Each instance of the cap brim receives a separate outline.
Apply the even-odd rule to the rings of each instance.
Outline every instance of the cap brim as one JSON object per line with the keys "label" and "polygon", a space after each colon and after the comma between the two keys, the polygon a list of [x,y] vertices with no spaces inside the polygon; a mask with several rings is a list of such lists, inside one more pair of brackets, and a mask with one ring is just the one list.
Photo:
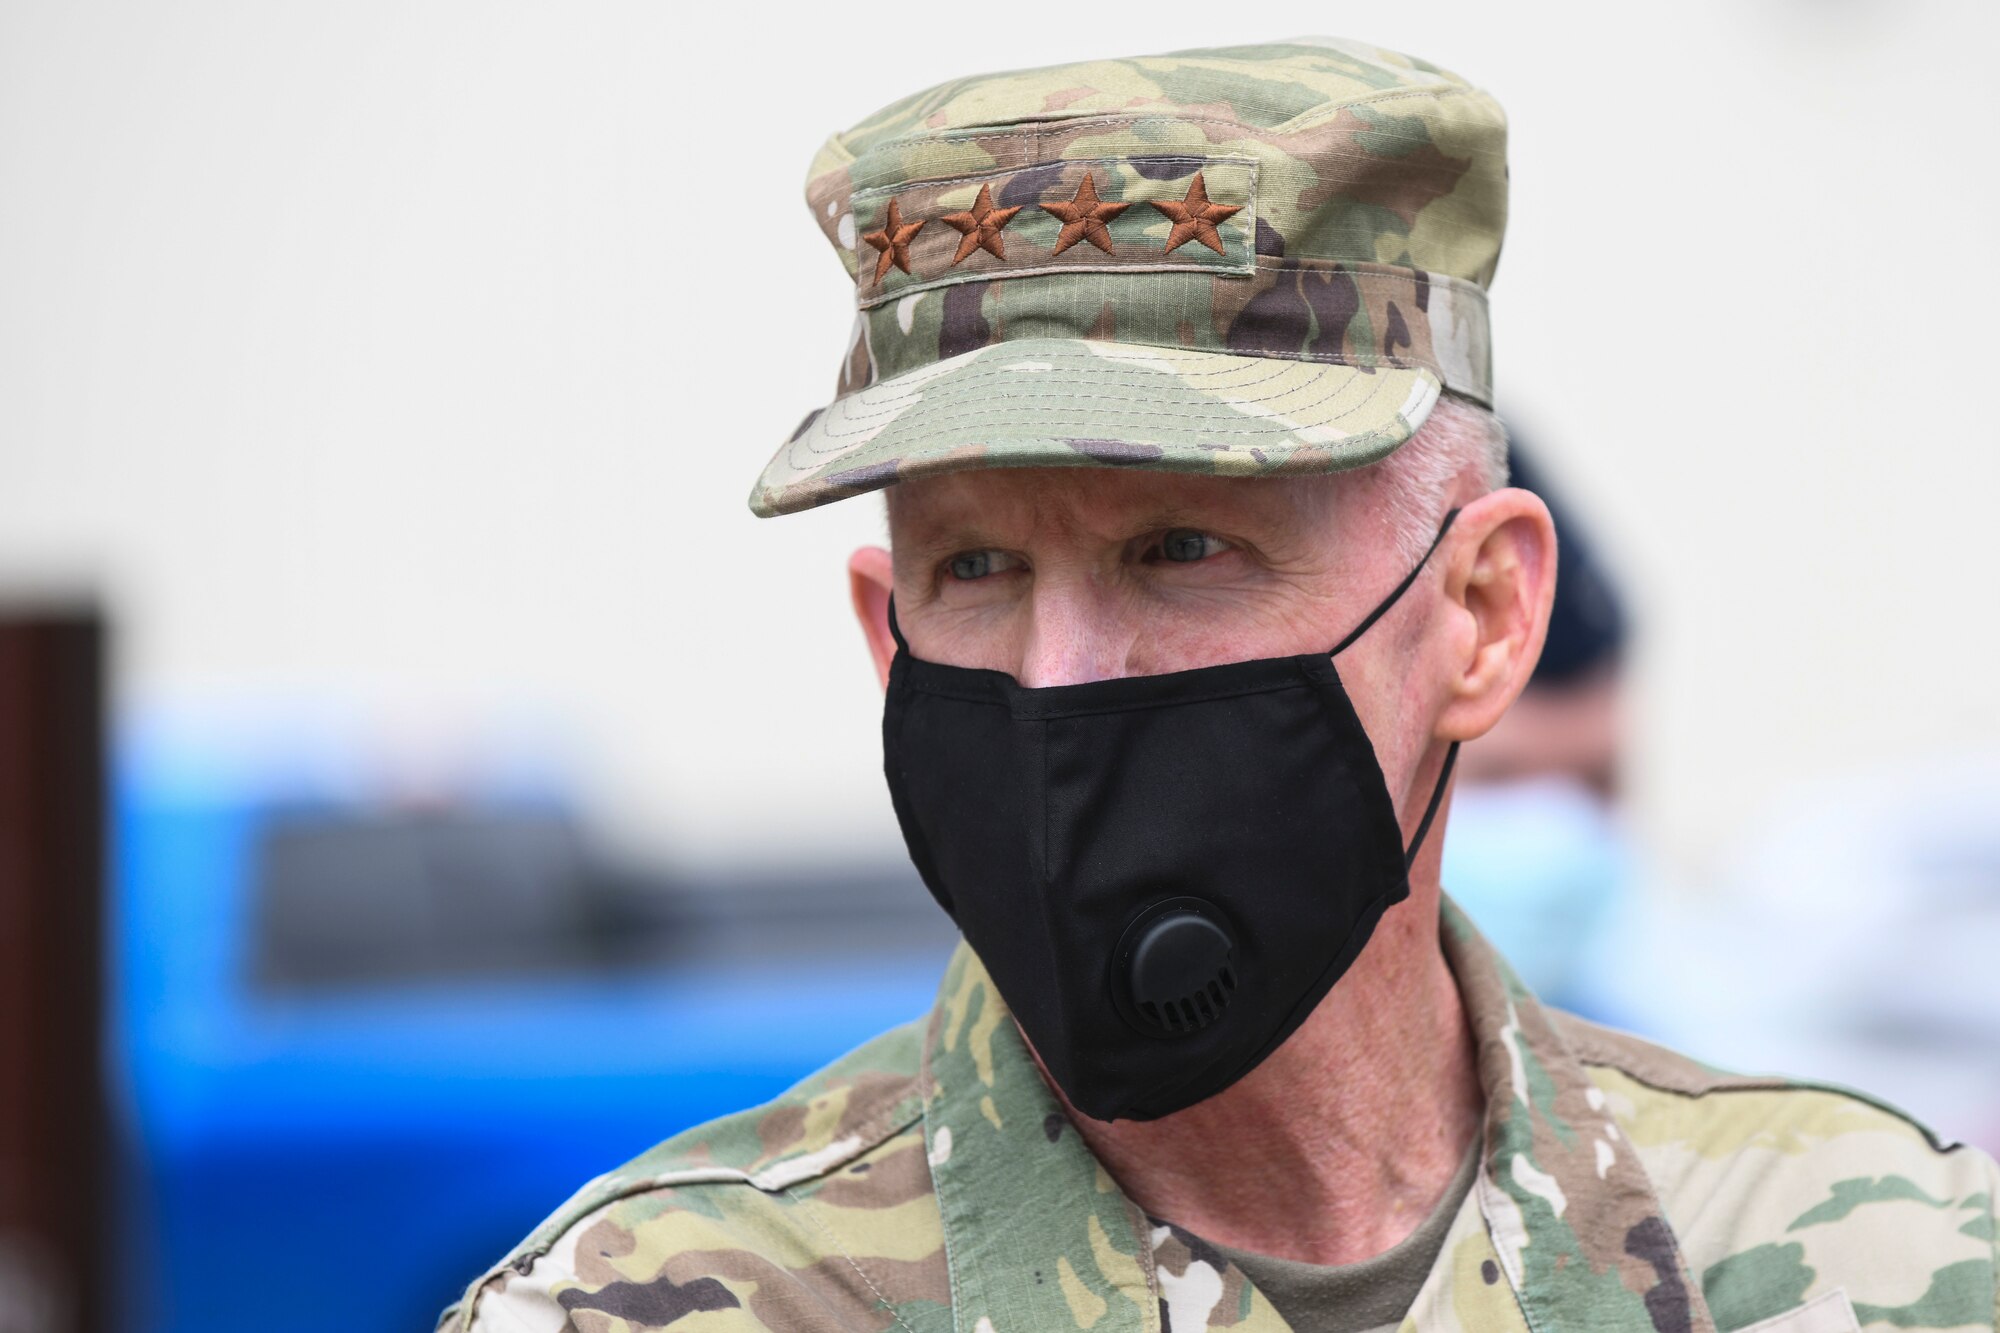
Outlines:
{"label": "cap brim", "polygon": [[1376,461],[1410,438],[1427,417],[1442,387],[1435,373],[1422,367],[1359,367],[1073,339],[1028,339],[992,344],[868,386],[813,414],[773,457],[752,492],[750,507],[761,517],[794,512],[923,476],[982,468],[1110,466],[1243,477],[1340,471]]}

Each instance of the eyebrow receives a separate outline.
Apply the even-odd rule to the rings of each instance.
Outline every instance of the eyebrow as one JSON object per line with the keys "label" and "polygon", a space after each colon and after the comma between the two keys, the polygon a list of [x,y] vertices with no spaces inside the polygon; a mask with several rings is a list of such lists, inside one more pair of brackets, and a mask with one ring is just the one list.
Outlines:
{"label": "eyebrow", "polygon": [[[1149,511],[1130,524],[1124,535],[1114,540],[1127,541],[1152,533],[1182,529],[1207,532],[1240,528],[1242,518],[1255,519],[1262,535],[1281,538],[1294,535],[1300,526],[1311,524],[1307,504],[1294,505],[1275,515],[1266,512],[1247,514],[1237,509],[1223,514],[1204,512],[1180,502]],[[953,517],[932,533],[895,540],[892,523],[891,549],[910,559],[930,566],[959,553],[976,550],[1009,548],[1013,544],[974,518]]]}
{"label": "eyebrow", "polygon": [[897,541],[892,534],[891,543],[892,556],[905,557],[923,566],[932,566],[963,552],[996,548],[1006,544],[971,527],[953,527],[941,535]]}

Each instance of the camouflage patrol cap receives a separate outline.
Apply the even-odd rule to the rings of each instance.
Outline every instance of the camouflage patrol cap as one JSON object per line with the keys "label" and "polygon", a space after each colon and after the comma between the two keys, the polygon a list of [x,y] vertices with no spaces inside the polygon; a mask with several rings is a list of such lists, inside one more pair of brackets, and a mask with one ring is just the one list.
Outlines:
{"label": "camouflage patrol cap", "polygon": [[1237,476],[1340,471],[1381,459],[1417,431],[1444,388],[1491,403],[1487,292],[1498,258],[1507,204],[1503,114],[1491,96],[1424,61],[1346,41],[1302,41],[1090,62],[962,79],[902,99],[826,143],[810,168],[807,202],[852,276],[859,315],[832,404],[810,414],[763,471],[749,501],[760,516],[793,512],[921,476],[981,467],[1112,465]]}

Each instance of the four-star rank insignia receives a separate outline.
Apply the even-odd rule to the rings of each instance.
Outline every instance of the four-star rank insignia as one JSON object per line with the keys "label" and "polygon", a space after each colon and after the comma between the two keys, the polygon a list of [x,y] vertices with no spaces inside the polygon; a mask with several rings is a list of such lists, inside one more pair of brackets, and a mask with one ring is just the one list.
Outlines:
{"label": "four-star rank insignia", "polygon": [[[1084,240],[1106,254],[1116,253],[1108,224],[1133,205],[1130,201],[1106,201],[1099,196],[1094,171],[1085,171],[1070,200],[1037,204],[1062,224],[1049,256],[1059,255]],[[1228,255],[1218,225],[1243,210],[1243,205],[1216,204],[1209,199],[1204,173],[1196,171],[1181,200],[1145,200],[1173,223],[1162,253],[1170,254],[1192,240],[1219,254]],[[961,236],[950,264],[954,268],[982,249],[1000,261],[1007,258],[1003,232],[1025,205],[995,207],[991,183],[983,183],[971,208],[937,217]],[[872,280],[879,286],[892,266],[907,274],[912,273],[910,246],[930,218],[904,223],[899,198],[888,199],[881,228],[860,238],[879,253]]]}
{"label": "four-star rank insignia", "polygon": [[1005,259],[1004,242],[1000,233],[1021,209],[1020,205],[1000,209],[993,207],[991,185],[983,183],[972,208],[967,211],[943,215],[940,220],[963,234],[952,261],[954,267],[980,248],[999,258]]}
{"label": "four-star rank insignia", "polygon": [[1051,253],[1060,254],[1080,240],[1087,240],[1107,254],[1113,249],[1106,223],[1118,216],[1130,206],[1126,203],[1103,202],[1098,197],[1093,173],[1086,173],[1071,201],[1043,204],[1039,207],[1060,219],[1063,225]]}
{"label": "four-star rank insignia", "polygon": [[1170,253],[1189,240],[1197,240],[1218,254],[1226,253],[1215,224],[1241,211],[1241,207],[1212,204],[1208,198],[1203,174],[1197,171],[1183,201],[1150,201],[1153,207],[1167,216],[1174,223],[1167,242],[1165,253]]}
{"label": "four-star rank insignia", "polygon": [[893,198],[888,203],[885,222],[881,230],[865,234],[862,239],[880,252],[873,280],[879,284],[892,263],[906,274],[911,273],[908,246],[928,220],[906,224],[902,223],[898,201]]}

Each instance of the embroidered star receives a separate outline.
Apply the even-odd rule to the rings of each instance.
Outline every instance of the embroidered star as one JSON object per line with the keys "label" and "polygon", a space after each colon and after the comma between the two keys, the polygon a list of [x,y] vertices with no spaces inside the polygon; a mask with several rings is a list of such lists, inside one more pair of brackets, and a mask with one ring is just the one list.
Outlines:
{"label": "embroidered star", "polygon": [[962,238],[951,263],[955,266],[978,249],[984,249],[998,258],[1005,258],[1004,243],[999,233],[1021,209],[1019,205],[1001,209],[993,208],[990,185],[983,185],[971,210],[941,216],[940,220],[961,233]]}
{"label": "embroidered star", "polygon": [[1226,253],[1215,224],[1242,210],[1240,206],[1226,206],[1211,203],[1207,197],[1204,176],[1198,171],[1182,201],[1151,201],[1153,206],[1173,221],[1165,252],[1169,253],[1190,240],[1197,240],[1219,254]]}
{"label": "embroidered star", "polygon": [[1087,239],[1105,253],[1111,253],[1112,247],[1106,223],[1121,214],[1129,205],[1125,203],[1101,202],[1097,194],[1093,173],[1086,173],[1071,201],[1059,203],[1043,203],[1040,207],[1062,220],[1063,225],[1051,254],[1059,254],[1079,241]]}
{"label": "embroidered star", "polygon": [[893,198],[889,201],[884,227],[880,230],[865,234],[862,239],[880,252],[873,280],[879,285],[892,263],[906,274],[911,272],[908,251],[909,244],[925,224],[926,220],[906,224],[902,222],[898,200]]}

